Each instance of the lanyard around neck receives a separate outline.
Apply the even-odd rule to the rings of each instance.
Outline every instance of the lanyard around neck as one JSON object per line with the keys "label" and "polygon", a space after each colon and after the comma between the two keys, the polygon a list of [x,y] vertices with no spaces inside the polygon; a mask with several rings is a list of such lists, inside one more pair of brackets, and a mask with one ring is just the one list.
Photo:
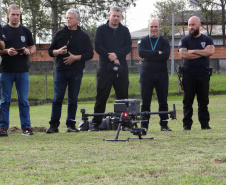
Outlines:
{"label": "lanyard around neck", "polygon": [[157,44],[160,36],[159,35],[155,43],[154,48],[151,41],[151,36],[150,39],[152,50],[155,50]]}

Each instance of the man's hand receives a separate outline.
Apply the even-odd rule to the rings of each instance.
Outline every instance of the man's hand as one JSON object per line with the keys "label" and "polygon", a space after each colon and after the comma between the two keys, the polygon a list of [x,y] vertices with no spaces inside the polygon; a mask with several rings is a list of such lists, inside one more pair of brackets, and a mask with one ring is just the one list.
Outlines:
{"label": "man's hand", "polygon": [[74,62],[78,60],[81,60],[81,55],[73,55],[72,53],[68,52],[69,56],[64,58],[63,61],[64,59],[64,64],[66,65],[70,65]]}
{"label": "man's hand", "polygon": [[115,65],[120,65],[120,63],[118,59],[115,59],[114,62]]}
{"label": "man's hand", "polygon": [[115,53],[108,53],[108,59],[109,57],[110,61],[113,61],[117,59],[117,57]]}
{"label": "man's hand", "polygon": [[194,54],[199,56],[202,57],[206,57],[210,56],[214,54],[215,48],[213,45],[207,45],[204,49],[190,50],[187,51],[191,54]]}
{"label": "man's hand", "polygon": [[25,54],[26,55],[30,55],[31,53],[30,49],[28,48],[23,47],[22,50],[23,48],[23,53],[21,53],[21,55]]}
{"label": "man's hand", "polygon": [[59,56],[61,54],[66,54],[67,52],[67,46],[66,45],[57,50]]}
{"label": "man's hand", "polygon": [[13,56],[18,54],[18,52],[14,49],[16,48],[10,48],[6,50],[8,51],[7,52],[9,56]]}

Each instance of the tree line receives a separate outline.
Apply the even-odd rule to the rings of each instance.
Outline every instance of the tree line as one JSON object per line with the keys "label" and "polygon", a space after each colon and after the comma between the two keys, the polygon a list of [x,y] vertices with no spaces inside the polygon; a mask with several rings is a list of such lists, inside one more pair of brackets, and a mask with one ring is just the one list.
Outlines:
{"label": "tree line", "polygon": [[[81,16],[80,26],[89,34],[93,44],[95,31],[99,23],[106,21],[109,10],[111,6],[116,5],[122,8],[124,11],[131,6],[136,6],[136,0],[27,0],[29,1],[21,0],[2,0],[2,14],[6,15],[7,9],[10,4],[17,3],[22,9],[21,23],[27,26],[32,31],[35,43],[37,42],[36,38],[43,40],[51,39],[59,29],[63,28],[65,24],[65,14],[68,9],[73,7],[74,8],[79,9]],[[172,10],[178,5],[177,9],[175,11],[175,33],[180,33],[180,29],[182,28],[182,36],[185,36],[185,28],[187,28],[186,22],[188,17],[198,12],[198,16],[201,16],[204,29],[206,29],[208,35],[211,36],[215,25],[222,25],[223,44],[225,45],[225,8],[226,0],[192,0],[197,2],[196,6],[191,6],[190,0],[159,0],[154,5],[155,9],[154,13],[150,13],[150,17],[156,17],[160,19],[162,28],[161,31],[164,36],[172,36]],[[3,23],[7,21],[6,17],[5,15]]]}
{"label": "tree line", "polygon": [[[157,17],[161,20],[162,25],[162,29],[161,30],[163,35],[167,37],[172,35],[172,15],[174,7],[178,6],[176,10],[175,11],[175,33],[181,33],[181,37],[185,35],[185,28],[187,28],[187,22],[189,17],[193,15],[196,15],[200,17],[203,24],[203,28],[207,31],[207,35],[211,36],[214,28],[214,25],[222,25],[222,33],[223,45],[225,45],[225,6],[226,0],[193,0],[191,4],[191,0],[186,0],[182,1],[176,0],[165,0],[161,1],[159,0],[154,4],[156,11],[150,16]],[[182,29],[182,34],[181,31],[181,27]]]}
{"label": "tree line", "polygon": [[[81,16],[81,21],[80,26],[92,36],[92,35],[97,26],[98,22],[100,22],[106,19],[109,10],[111,6],[116,5],[124,9],[131,6],[135,6],[135,0],[25,0],[2,0],[2,14],[6,15],[9,4],[18,4],[21,8],[21,23],[27,26],[32,31],[35,44],[37,36],[42,40],[46,40],[50,34],[52,39],[53,37],[58,30],[64,27],[65,23],[65,15],[66,11],[70,8],[74,8],[79,9]],[[5,16],[5,22],[7,21]]]}

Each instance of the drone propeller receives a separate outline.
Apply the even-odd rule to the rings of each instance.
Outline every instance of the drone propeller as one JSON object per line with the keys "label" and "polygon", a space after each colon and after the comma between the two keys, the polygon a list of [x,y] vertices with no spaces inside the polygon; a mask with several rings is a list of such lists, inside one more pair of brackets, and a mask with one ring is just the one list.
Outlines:
{"label": "drone propeller", "polygon": [[81,123],[85,121],[82,120],[75,120],[71,119],[71,121]]}
{"label": "drone propeller", "polygon": [[138,122],[136,123],[141,122],[148,122],[148,120],[135,120],[130,122],[134,123],[132,122]]}
{"label": "drone propeller", "polygon": [[164,121],[168,122],[172,120],[172,118],[165,120],[161,120]]}

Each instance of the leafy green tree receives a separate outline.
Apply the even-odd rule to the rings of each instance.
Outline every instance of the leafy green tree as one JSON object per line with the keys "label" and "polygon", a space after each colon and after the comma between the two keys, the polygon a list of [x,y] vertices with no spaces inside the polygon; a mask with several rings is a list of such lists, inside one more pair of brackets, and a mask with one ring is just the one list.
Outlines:
{"label": "leafy green tree", "polygon": [[15,3],[19,5],[22,9],[23,19],[23,23],[31,29],[34,35],[34,37],[38,36],[46,40],[46,36],[50,35],[53,37],[57,31],[63,27],[65,23],[65,15],[66,11],[70,8],[76,8],[80,10],[82,20],[80,25],[85,29],[89,29],[95,26],[98,22],[102,22],[107,16],[110,7],[114,5],[125,8],[131,6],[135,6],[135,0],[30,0],[26,1],[22,0],[2,0],[5,8],[5,12],[7,12],[6,9],[10,4]]}
{"label": "leafy green tree", "polygon": [[220,21],[220,16],[218,11],[216,11],[217,9],[217,7],[214,3],[213,5],[213,1],[209,0],[208,1],[204,0],[200,0],[200,6],[202,13],[203,17],[203,21],[205,24],[203,27],[207,30],[207,34],[210,36],[211,36],[213,28],[214,25],[218,25]]}
{"label": "leafy green tree", "polygon": [[[222,34],[223,34],[222,38],[223,42],[223,45],[225,45],[225,8],[226,0],[192,0],[195,2],[196,6],[200,7],[205,17],[209,17],[207,18],[206,18],[206,22],[210,24],[211,25],[215,23],[215,24],[219,24],[218,23],[220,19],[221,21],[222,29]],[[220,16],[218,12],[213,10],[218,10],[217,6],[221,8],[221,20],[220,18]],[[208,32],[208,34],[211,34],[211,32]]]}
{"label": "leafy green tree", "polygon": [[175,33],[179,33],[179,28],[177,27],[182,21],[183,16],[180,15],[184,7],[186,2],[183,2],[179,4],[179,1],[169,0],[166,0],[162,1],[157,1],[154,5],[156,10],[153,12],[155,13],[150,16],[152,17],[156,17],[160,19],[161,25],[161,32],[163,36],[168,37],[172,35],[172,15],[174,7],[176,7],[178,3],[178,5],[177,9],[175,11]]}

